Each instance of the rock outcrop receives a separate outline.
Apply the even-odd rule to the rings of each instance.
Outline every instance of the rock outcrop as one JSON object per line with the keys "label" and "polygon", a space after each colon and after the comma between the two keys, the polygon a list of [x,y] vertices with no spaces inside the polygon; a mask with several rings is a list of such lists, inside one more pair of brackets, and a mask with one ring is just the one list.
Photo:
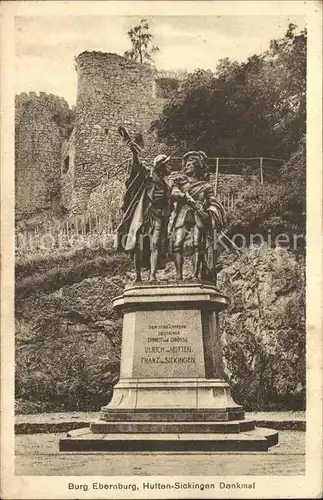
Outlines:
{"label": "rock outcrop", "polygon": [[[16,313],[16,396],[18,401],[17,411],[64,410],[80,410],[95,411],[109,401],[114,383],[118,380],[121,336],[121,319],[112,309],[111,301],[133,277],[129,273],[88,278],[71,285],[66,285],[54,292],[31,295],[17,300]],[[305,397],[305,330],[304,307],[304,263],[283,249],[274,250],[258,247],[244,250],[243,254],[235,260],[229,255],[225,256],[227,265],[219,275],[219,288],[230,297],[230,308],[221,314],[225,364],[235,400],[250,410],[281,409],[303,409]],[[174,276],[173,264],[159,275],[163,280],[172,280]]]}
{"label": "rock outcrop", "polygon": [[112,388],[118,377],[121,333],[121,325],[120,318],[116,316],[111,307],[111,299],[123,289],[125,282],[121,277],[115,278],[96,277],[70,286],[66,286],[54,293],[30,297],[19,304],[16,311],[16,398],[33,402],[36,410],[40,401],[51,408],[70,410],[83,410],[98,409],[109,400]]}
{"label": "rock outcrop", "polygon": [[219,288],[230,297],[230,307],[221,315],[224,352],[228,376],[234,398],[248,409],[303,409],[305,402],[305,350],[306,344],[305,321],[305,264],[304,259],[297,260],[292,254],[282,248],[271,249],[261,246],[246,249],[240,257],[222,271],[219,276]]}

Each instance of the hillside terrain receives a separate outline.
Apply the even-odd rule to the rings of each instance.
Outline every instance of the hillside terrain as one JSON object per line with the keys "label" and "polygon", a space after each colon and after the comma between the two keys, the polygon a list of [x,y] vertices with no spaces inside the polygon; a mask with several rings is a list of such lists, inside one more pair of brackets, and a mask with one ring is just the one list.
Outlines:
{"label": "hillside terrain", "polygon": [[[126,283],[133,280],[132,263],[126,256],[101,249],[99,256],[84,252],[70,256],[67,262],[62,259],[59,263],[51,257],[45,262],[18,266],[16,304],[16,412],[66,411],[79,410],[97,411],[111,399],[113,385],[118,381],[122,324],[121,316],[112,310],[112,298],[121,293]],[[219,274],[219,287],[230,299],[229,309],[221,314],[226,373],[236,400],[248,410],[288,409],[303,409],[305,402],[305,337],[304,312],[304,262],[283,249],[268,249],[264,247],[247,248],[237,259],[230,254],[222,256],[223,264],[228,263]],[[162,281],[174,281],[174,265],[169,263],[166,270],[159,274]],[[75,273],[72,283],[70,273]],[[35,279],[38,286],[31,286]],[[94,266],[95,260],[101,264]]]}

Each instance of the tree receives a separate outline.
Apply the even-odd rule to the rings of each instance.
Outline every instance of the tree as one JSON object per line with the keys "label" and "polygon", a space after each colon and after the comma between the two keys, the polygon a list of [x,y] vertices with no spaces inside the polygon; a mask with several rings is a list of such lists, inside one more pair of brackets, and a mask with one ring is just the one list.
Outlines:
{"label": "tree", "polygon": [[299,141],[306,132],[306,88],[307,32],[306,28],[298,33],[296,31],[297,27],[293,24],[289,24],[285,37],[279,40],[275,40],[271,41],[270,48],[266,55],[267,71],[267,89],[272,88],[276,94],[275,105],[272,110],[272,114],[275,124],[275,131],[284,148],[285,148],[290,155],[296,148]]}
{"label": "tree", "polygon": [[141,19],[140,24],[134,27],[128,31],[128,35],[132,45],[132,50],[124,52],[124,56],[129,59],[140,63],[140,64],[153,62],[153,54],[159,51],[158,47],[152,44],[154,36],[149,32],[149,25],[146,19]]}
{"label": "tree", "polygon": [[290,24],[286,33],[282,39],[272,41],[269,48],[264,54],[254,55],[244,62],[239,63],[226,58],[219,61],[215,73],[208,71],[198,70],[188,76],[182,83],[179,91],[165,107],[159,119],[153,123],[152,128],[156,130],[160,140],[165,141],[170,145],[178,145],[178,151],[195,148],[205,150],[209,155],[224,156],[265,156],[288,158],[295,150],[299,141],[305,132],[306,88],[306,45],[307,37],[306,29],[297,34],[295,25]]}

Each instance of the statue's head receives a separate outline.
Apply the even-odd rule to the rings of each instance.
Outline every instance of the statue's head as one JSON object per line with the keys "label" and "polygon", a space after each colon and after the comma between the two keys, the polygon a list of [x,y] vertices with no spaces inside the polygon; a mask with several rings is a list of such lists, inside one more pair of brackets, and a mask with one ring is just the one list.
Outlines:
{"label": "statue's head", "polygon": [[190,151],[183,156],[182,165],[182,172],[189,176],[193,176],[200,180],[205,179],[208,174],[208,168],[206,162],[207,157],[205,153],[201,151]]}
{"label": "statue's head", "polygon": [[153,161],[152,172],[154,172],[163,177],[170,174],[171,171],[169,161],[170,163],[170,156],[168,156],[164,154],[160,154],[155,157]]}

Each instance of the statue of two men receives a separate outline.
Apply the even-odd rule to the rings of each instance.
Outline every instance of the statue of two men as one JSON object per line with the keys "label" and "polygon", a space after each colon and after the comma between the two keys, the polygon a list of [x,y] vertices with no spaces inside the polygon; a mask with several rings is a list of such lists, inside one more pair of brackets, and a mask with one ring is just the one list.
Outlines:
{"label": "statue of two men", "polygon": [[117,230],[118,249],[133,253],[136,273],[136,281],[141,281],[141,270],[143,266],[149,269],[149,281],[155,281],[157,269],[164,268],[168,252],[172,254],[175,264],[177,280],[183,280],[184,246],[187,236],[191,234],[191,241],[194,253],[194,261],[193,278],[211,281],[215,281],[215,260],[214,237],[217,231],[224,227],[224,211],[222,206],[216,199],[213,188],[209,181],[209,172],[206,162],[206,154],[201,151],[190,151],[184,155],[181,171],[173,176],[166,182],[165,177],[170,175],[169,155],[158,155],[148,167],[140,157],[141,148],[138,140],[133,141],[124,127],[119,127],[119,132],[130,147],[133,156],[130,174],[127,180],[123,206],[124,216]]}

